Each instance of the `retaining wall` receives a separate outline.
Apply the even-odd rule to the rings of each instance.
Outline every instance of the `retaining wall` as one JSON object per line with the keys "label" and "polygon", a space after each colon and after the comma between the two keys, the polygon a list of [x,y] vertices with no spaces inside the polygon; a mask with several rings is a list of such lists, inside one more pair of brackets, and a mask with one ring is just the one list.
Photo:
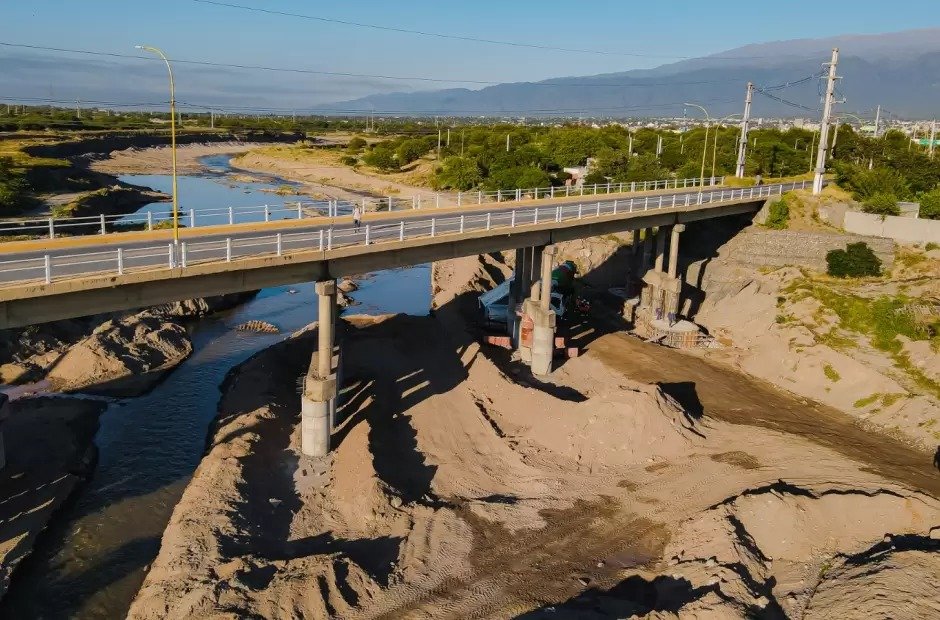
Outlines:
{"label": "retaining wall", "polygon": [[940,220],[914,219],[909,217],[883,216],[853,211],[848,211],[845,215],[843,227],[848,232],[886,238],[901,242],[912,243],[925,243],[929,242],[940,243]]}

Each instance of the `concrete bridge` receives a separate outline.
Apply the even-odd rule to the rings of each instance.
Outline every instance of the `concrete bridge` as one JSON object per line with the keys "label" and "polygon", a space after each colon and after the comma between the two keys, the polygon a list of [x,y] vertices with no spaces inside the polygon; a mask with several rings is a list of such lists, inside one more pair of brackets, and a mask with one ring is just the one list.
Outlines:
{"label": "concrete bridge", "polygon": [[[169,230],[9,242],[0,245],[0,329],[188,299],[315,281],[319,298],[319,349],[305,382],[302,420],[304,453],[318,456],[327,453],[335,412],[337,354],[335,345],[336,279],[348,275],[498,251],[517,250],[517,272],[511,301],[521,303],[534,328],[531,350],[527,352],[534,374],[548,375],[552,364],[555,318],[549,302],[555,243],[632,230],[637,246],[644,230],[645,304],[661,315],[677,312],[681,283],[676,273],[680,235],[686,226],[700,220],[757,211],[769,198],[806,185],[805,181],[752,187],[654,191],[640,194],[611,194],[602,199],[558,198],[483,205],[367,214],[357,230],[349,217],[300,219],[181,230],[180,243],[173,243]],[[664,264],[666,236],[671,237],[668,266]]]}

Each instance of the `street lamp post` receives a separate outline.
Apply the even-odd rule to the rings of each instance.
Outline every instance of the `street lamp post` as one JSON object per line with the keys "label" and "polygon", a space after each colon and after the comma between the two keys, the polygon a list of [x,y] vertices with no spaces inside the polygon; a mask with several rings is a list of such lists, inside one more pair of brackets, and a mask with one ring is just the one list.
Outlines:
{"label": "street lamp post", "polygon": [[700,188],[704,187],[704,179],[705,163],[707,155],[708,137],[711,118],[707,110],[703,106],[688,102],[683,105],[695,107],[702,110],[706,117],[706,128],[701,168],[700,181]]}
{"label": "street lamp post", "polygon": [[179,214],[177,172],[176,128],[175,84],[171,67],[167,57],[160,49],[150,46],[137,45],[135,48],[150,52],[158,55],[165,63],[169,73],[170,95],[171,139],[172,169],[172,194],[173,216],[173,236],[174,244],[179,244]]}

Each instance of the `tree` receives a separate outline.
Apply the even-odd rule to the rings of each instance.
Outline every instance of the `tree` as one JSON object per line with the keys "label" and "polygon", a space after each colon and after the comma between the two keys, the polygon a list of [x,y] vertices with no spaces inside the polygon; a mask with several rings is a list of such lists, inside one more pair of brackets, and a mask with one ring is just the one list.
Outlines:
{"label": "tree", "polygon": [[7,157],[2,157],[0,160],[0,213],[7,215],[16,213],[22,205],[25,199],[25,195],[28,190],[28,185],[22,172],[16,169],[12,159]]}
{"label": "tree", "polygon": [[919,200],[920,206],[919,217],[926,219],[936,220],[940,220],[940,187],[932,191],[922,194]]}
{"label": "tree", "polygon": [[883,194],[903,198],[910,196],[909,184],[899,171],[884,167],[877,167],[871,170],[855,165],[843,164],[837,167],[837,183],[846,190],[851,191],[857,200],[864,200],[879,194]]}
{"label": "tree", "polygon": [[361,158],[366,164],[384,171],[396,171],[400,169],[399,163],[395,154],[388,146],[377,146]]}
{"label": "tree", "polygon": [[882,263],[867,244],[863,242],[848,244],[845,250],[838,249],[828,252],[826,256],[828,274],[837,277],[855,277],[876,276],[880,275]]}
{"label": "tree", "polygon": [[477,163],[474,159],[463,157],[449,157],[444,160],[442,168],[438,171],[435,180],[437,186],[442,189],[455,189],[459,191],[465,191],[471,189],[482,181],[482,173]]}
{"label": "tree", "polygon": [[900,215],[900,210],[896,196],[884,193],[878,193],[867,198],[863,203],[863,212],[886,216],[896,216]]}
{"label": "tree", "polygon": [[490,174],[489,178],[485,181],[484,185],[488,190],[507,189],[525,189],[539,187],[546,187],[550,185],[550,179],[547,173],[540,169],[529,166],[519,166],[511,168],[503,169]]}
{"label": "tree", "polygon": [[366,147],[367,143],[365,139],[359,136],[354,136],[348,143],[347,147],[350,152],[357,152],[361,150]]}
{"label": "tree", "polygon": [[426,144],[423,140],[415,139],[410,139],[402,142],[396,150],[399,165],[406,165],[420,158],[428,152],[428,148]]}

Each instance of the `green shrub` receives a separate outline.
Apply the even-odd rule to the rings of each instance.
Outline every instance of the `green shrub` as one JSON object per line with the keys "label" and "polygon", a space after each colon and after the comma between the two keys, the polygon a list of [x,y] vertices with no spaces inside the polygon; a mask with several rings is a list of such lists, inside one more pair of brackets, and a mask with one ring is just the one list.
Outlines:
{"label": "green shrub", "polygon": [[863,212],[885,216],[895,216],[900,215],[900,209],[897,203],[897,198],[890,194],[879,193],[866,198],[863,203]]}
{"label": "green shrub", "polygon": [[919,201],[920,205],[919,217],[925,219],[940,220],[940,188],[921,194]]}
{"label": "green shrub", "polygon": [[880,275],[882,263],[867,244],[863,242],[848,244],[845,250],[838,249],[828,252],[826,256],[828,274],[835,277],[860,277]]}
{"label": "green shrub", "polygon": [[476,186],[482,179],[482,173],[476,161],[472,158],[458,157],[449,157],[444,160],[443,165],[436,173],[435,180],[435,186],[440,189],[455,189],[459,191],[466,191]]}
{"label": "green shrub", "polygon": [[357,158],[353,156],[344,156],[340,158],[340,162],[345,165],[351,166],[355,166],[358,162]]}
{"label": "green shrub", "polygon": [[765,224],[768,228],[780,230],[787,228],[790,214],[789,207],[783,199],[773,202],[769,207],[768,214]]}
{"label": "green shrub", "polygon": [[347,147],[350,152],[355,152],[359,151],[364,148],[367,144],[366,140],[361,137],[357,136],[351,139],[348,144]]}
{"label": "green shrub", "polygon": [[366,164],[384,171],[398,171],[400,167],[396,154],[390,148],[382,146],[377,146],[368,153],[363,156],[363,160]]}
{"label": "green shrub", "polygon": [[940,244],[933,242],[928,242],[925,246],[925,252],[929,252],[933,250],[940,249]]}

